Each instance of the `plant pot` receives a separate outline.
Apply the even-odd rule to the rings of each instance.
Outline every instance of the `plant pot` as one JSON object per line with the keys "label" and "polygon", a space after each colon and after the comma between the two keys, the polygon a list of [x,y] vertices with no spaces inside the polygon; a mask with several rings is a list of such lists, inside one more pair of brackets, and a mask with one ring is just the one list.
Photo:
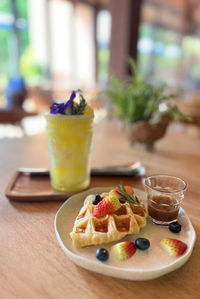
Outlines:
{"label": "plant pot", "polygon": [[128,138],[129,140],[131,145],[138,144],[142,144],[148,149],[153,149],[154,143],[165,135],[170,119],[166,118],[164,118],[156,122],[152,123],[148,121],[140,121],[130,124],[127,131]]}

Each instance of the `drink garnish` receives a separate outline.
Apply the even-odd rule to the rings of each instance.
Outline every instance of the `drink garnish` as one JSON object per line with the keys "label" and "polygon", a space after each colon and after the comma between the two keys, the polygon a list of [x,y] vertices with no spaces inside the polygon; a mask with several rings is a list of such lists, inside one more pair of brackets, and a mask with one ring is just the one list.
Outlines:
{"label": "drink garnish", "polygon": [[[73,91],[69,99],[66,103],[62,103],[54,102],[50,108],[50,114],[54,114],[71,115],[80,115],[84,114],[84,111],[87,105],[86,101],[82,94],[80,90],[76,91]],[[75,102],[74,100],[76,97],[78,93],[79,99],[79,103]]]}
{"label": "drink garnish", "polygon": [[80,100],[79,104],[75,103],[75,105],[73,107],[72,111],[72,115],[79,115],[83,114],[85,109],[87,105],[86,101],[82,94],[80,92],[79,94]]}

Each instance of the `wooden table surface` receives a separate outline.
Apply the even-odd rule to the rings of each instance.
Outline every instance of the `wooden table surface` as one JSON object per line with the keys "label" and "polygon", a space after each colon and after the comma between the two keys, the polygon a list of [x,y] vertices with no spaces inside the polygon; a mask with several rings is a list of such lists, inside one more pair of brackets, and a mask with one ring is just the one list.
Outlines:
{"label": "wooden table surface", "polygon": [[[59,246],[55,236],[54,227],[54,217],[62,202],[49,202],[33,203],[11,202],[4,195],[5,189],[15,170],[19,167],[48,167],[48,156],[45,135],[40,135],[18,139],[10,139],[0,140],[0,169],[1,173],[0,190],[0,299],[7,299],[17,298],[22,299],[43,298],[82,298],[121,298],[200,298],[200,254],[199,236],[200,230],[200,134],[196,127],[175,125],[170,127],[165,137],[157,143],[154,152],[149,152],[137,147],[133,148],[129,146],[122,127],[116,122],[102,123],[96,124],[92,157],[92,166],[100,166],[124,163],[134,160],[140,160],[146,168],[148,175],[160,173],[179,176],[187,182],[188,186],[183,206],[194,226],[197,236],[195,247],[189,261],[181,268],[171,273],[157,279],[149,281],[129,281],[117,279],[90,272],[75,265],[69,260]],[[114,179],[103,178],[97,182],[97,185],[108,186],[118,183],[120,179]],[[141,181],[132,179],[132,184],[140,187]]]}

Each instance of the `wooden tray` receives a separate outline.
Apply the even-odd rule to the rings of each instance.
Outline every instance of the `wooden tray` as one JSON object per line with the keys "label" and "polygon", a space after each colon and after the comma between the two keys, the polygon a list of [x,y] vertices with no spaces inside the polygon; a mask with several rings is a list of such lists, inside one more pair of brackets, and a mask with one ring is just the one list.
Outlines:
{"label": "wooden tray", "polygon": [[[8,199],[18,201],[42,201],[61,200],[65,200],[69,197],[75,193],[69,193],[61,192],[57,191],[52,188],[50,183],[50,179],[48,175],[42,176],[33,176],[29,174],[20,171],[16,171],[9,183],[6,189],[5,194]],[[91,182],[89,188],[103,186],[114,186],[120,183],[128,184],[136,186],[141,186],[141,178],[132,176],[133,177],[122,176],[118,177],[114,176],[91,176]]]}

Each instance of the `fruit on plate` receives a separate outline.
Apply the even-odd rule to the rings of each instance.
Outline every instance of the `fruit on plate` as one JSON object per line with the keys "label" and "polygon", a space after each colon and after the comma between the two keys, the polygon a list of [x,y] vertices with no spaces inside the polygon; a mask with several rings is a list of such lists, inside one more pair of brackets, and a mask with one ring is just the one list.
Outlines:
{"label": "fruit on plate", "polygon": [[102,199],[102,197],[98,194],[97,194],[93,197],[92,201],[93,205],[97,205]]}
{"label": "fruit on plate", "polygon": [[109,257],[109,253],[107,249],[103,248],[98,248],[96,252],[96,258],[102,262],[106,261],[106,259],[107,261]]}
{"label": "fruit on plate", "polygon": [[167,238],[165,238],[161,240],[160,245],[162,248],[168,252],[170,256],[177,257],[182,255],[186,252],[187,248],[187,244],[179,240],[175,239]]}
{"label": "fruit on plate", "polygon": [[106,214],[110,214],[114,212],[120,208],[121,206],[121,205],[118,198],[113,196],[111,197],[107,196],[96,205],[93,211],[93,215],[97,218],[105,216]]}
{"label": "fruit on plate", "polygon": [[141,250],[145,250],[149,248],[150,246],[150,241],[148,239],[144,238],[138,238],[135,240],[135,244],[137,248]]}
{"label": "fruit on plate", "polygon": [[175,221],[169,224],[169,230],[174,233],[179,233],[181,230],[181,224],[180,224],[176,221]]}
{"label": "fruit on plate", "polygon": [[136,251],[136,247],[134,243],[135,242],[128,241],[124,241],[126,242],[121,242],[116,244],[111,247],[111,251],[120,261],[124,261],[132,257]]}

